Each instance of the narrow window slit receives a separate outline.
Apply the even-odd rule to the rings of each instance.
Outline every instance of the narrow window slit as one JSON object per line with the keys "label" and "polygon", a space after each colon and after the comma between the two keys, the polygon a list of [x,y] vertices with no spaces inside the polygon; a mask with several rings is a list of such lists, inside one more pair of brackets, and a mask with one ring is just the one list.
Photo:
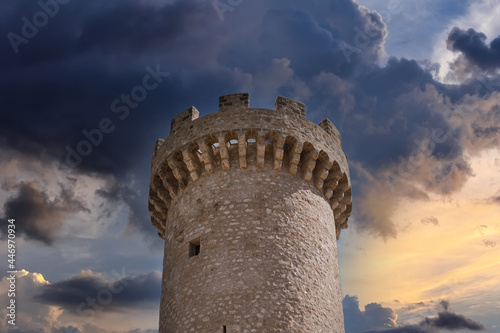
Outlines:
{"label": "narrow window slit", "polygon": [[189,258],[199,255],[201,250],[200,238],[199,237],[189,242]]}

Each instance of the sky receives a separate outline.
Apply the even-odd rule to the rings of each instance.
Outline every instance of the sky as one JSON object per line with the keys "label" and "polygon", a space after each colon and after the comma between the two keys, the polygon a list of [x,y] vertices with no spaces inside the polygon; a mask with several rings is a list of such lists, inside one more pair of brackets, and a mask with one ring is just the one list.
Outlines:
{"label": "sky", "polygon": [[[151,225],[147,205],[151,156],[156,139],[168,137],[171,118],[192,105],[204,115],[217,111],[219,95],[248,91],[251,107],[272,108],[278,95],[305,102],[307,118],[315,123],[327,117],[338,127],[349,162],[353,195],[353,210],[348,229],[342,231],[338,245],[346,333],[397,333],[480,332],[500,333],[500,20],[500,2],[492,0],[336,0],[286,1],[266,0],[70,0],[12,1],[0,0],[0,178],[0,250],[3,260],[0,285],[0,331],[14,333],[157,333],[163,252],[162,241]],[[16,218],[16,288],[17,320],[15,328],[7,323],[8,288],[7,259],[8,219]]]}

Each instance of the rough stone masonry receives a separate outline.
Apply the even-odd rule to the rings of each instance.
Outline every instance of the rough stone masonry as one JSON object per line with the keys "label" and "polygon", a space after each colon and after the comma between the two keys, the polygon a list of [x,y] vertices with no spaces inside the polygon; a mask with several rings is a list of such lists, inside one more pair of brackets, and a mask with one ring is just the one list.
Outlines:
{"label": "rough stone masonry", "polygon": [[327,118],[317,125],[305,119],[305,108],[302,103],[283,97],[276,98],[275,110],[250,108],[248,93],[224,95],[219,98],[219,112],[200,117],[196,108],[190,107],[172,119],[170,135],[164,140],[158,139],[153,154],[149,198],[149,210],[153,225],[165,242],[159,333],[187,333],[307,332],[344,333],[336,241],[342,229],[347,228],[347,220],[353,208],[347,158],[342,150],[340,133]]}

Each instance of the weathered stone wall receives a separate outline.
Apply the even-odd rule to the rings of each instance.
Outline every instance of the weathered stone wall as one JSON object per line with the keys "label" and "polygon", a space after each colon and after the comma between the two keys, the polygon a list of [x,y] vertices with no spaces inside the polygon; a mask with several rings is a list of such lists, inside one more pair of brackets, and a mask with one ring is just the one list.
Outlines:
{"label": "weathered stone wall", "polygon": [[[331,208],[320,191],[310,184],[288,173],[275,171],[271,169],[259,170],[255,165],[244,169],[235,168],[228,172],[220,172],[202,176],[197,182],[193,182],[176,200],[169,213],[166,231],[162,298],[160,314],[160,333],[198,332],[222,333],[224,324],[228,333],[243,332],[313,332],[336,333],[344,331],[334,222]],[[189,258],[189,241],[200,239],[200,254]]]}
{"label": "weathered stone wall", "polygon": [[305,105],[283,97],[277,97],[274,110],[249,108],[248,94],[234,94],[219,97],[219,112],[200,117],[193,106],[173,118],[170,136],[164,140],[158,140],[154,150],[151,171],[149,206],[152,222],[161,237],[165,239],[165,251],[160,322],[160,333],[202,332],[322,332],[335,333],[344,332],[336,245],[341,229],[346,228],[352,205],[347,159],[342,150],[340,133],[327,118],[317,125],[305,119]]}

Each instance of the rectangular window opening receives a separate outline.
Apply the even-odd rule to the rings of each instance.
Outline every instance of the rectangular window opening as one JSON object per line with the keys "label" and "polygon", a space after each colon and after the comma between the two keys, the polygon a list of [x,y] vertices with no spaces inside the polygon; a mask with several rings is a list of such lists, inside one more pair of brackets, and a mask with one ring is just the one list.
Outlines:
{"label": "rectangular window opening", "polygon": [[227,329],[225,325],[223,327],[223,333],[227,333]]}
{"label": "rectangular window opening", "polygon": [[200,254],[201,246],[200,242],[200,238],[199,237],[189,242],[189,257],[191,257],[196,256]]}

